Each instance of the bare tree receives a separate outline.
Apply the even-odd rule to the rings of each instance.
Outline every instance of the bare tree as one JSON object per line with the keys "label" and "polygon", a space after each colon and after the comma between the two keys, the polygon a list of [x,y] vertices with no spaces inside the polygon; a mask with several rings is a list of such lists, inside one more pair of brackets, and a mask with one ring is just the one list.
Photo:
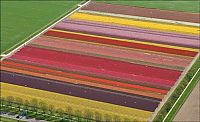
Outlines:
{"label": "bare tree", "polygon": [[96,111],[94,114],[95,114],[95,120],[98,122],[102,121],[102,117],[101,113],[100,113]]}
{"label": "bare tree", "polygon": [[33,98],[30,102],[30,104],[34,112],[35,110],[36,114],[37,115],[38,102],[38,100],[34,98],[34,100]]}
{"label": "bare tree", "polygon": [[48,109],[51,115],[55,112],[55,108],[54,105],[50,104],[52,105],[49,105]]}
{"label": "bare tree", "polygon": [[84,111],[84,117],[88,119],[93,119],[93,112],[88,109]]}
{"label": "bare tree", "polygon": [[14,101],[14,97],[13,96],[9,96],[5,99],[7,99],[8,105],[8,106],[12,106],[12,105]]}
{"label": "bare tree", "polygon": [[4,97],[0,97],[1,106],[5,105],[6,101],[5,103],[5,98]]}
{"label": "bare tree", "polygon": [[29,105],[30,107],[30,102],[27,100],[24,101],[25,109],[28,110]]}
{"label": "bare tree", "polygon": [[61,117],[63,122],[64,116],[64,110],[60,108],[59,107],[56,111]]}
{"label": "bare tree", "polygon": [[107,122],[112,122],[112,118],[111,115],[107,114],[104,115],[104,120]]}
{"label": "bare tree", "polygon": [[74,110],[74,114],[78,117],[78,122],[82,121],[80,119],[82,116],[82,112],[80,110],[76,110],[75,112]]}
{"label": "bare tree", "polygon": [[124,118],[124,121],[127,122],[133,122],[128,118]]}
{"label": "bare tree", "polygon": [[71,121],[71,116],[73,112],[73,111],[72,107],[68,106],[66,108],[66,112],[68,115],[68,117]]}
{"label": "bare tree", "polygon": [[16,104],[18,104],[18,108],[20,112],[21,106],[23,103],[23,99],[19,97],[18,96],[15,100]]}
{"label": "bare tree", "polygon": [[114,121],[115,122],[121,122],[121,120],[120,116],[114,115],[113,119]]}
{"label": "bare tree", "polygon": [[48,108],[46,103],[42,101],[40,102],[39,103],[39,107],[42,111],[43,115],[44,114],[47,112]]}
{"label": "bare tree", "polygon": [[135,119],[134,117],[133,122],[139,122],[136,117]]}

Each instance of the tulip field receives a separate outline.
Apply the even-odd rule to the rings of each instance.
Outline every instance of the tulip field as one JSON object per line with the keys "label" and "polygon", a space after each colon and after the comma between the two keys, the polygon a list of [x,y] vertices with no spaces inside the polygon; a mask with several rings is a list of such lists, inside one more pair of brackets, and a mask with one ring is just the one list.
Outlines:
{"label": "tulip field", "polygon": [[87,111],[102,113],[102,121],[107,121],[105,116],[109,116],[113,120],[116,116],[123,121],[148,121],[159,106],[161,102],[185,71],[199,52],[200,45],[199,42],[199,24],[198,20],[199,14],[186,12],[179,12],[167,10],[151,9],[121,5],[109,4],[98,2],[90,2],[69,16],[63,19],[45,32],[41,34],[10,56],[1,61],[1,97],[16,96],[26,100],[37,99],[44,102],[49,105],[54,105],[57,109],[61,108],[72,107],[74,112],[78,110],[82,112]]}

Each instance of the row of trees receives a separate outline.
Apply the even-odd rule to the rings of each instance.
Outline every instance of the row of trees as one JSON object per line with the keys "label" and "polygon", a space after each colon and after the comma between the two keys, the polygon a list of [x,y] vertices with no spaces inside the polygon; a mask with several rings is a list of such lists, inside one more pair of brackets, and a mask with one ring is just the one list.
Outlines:
{"label": "row of trees", "polygon": [[20,112],[22,110],[30,111],[34,112],[35,116],[43,115],[45,119],[46,114],[47,115],[53,116],[58,115],[63,121],[66,120],[72,120],[75,118],[78,120],[76,121],[80,121],[84,120],[88,122],[98,122],[102,121],[111,122],[119,122],[123,121],[130,122],[137,122],[137,120],[131,120],[128,118],[121,118],[120,116],[114,115],[114,116],[107,114],[100,113],[96,111],[94,112],[88,109],[84,111],[78,110],[73,110],[73,108],[69,106],[63,109],[61,108],[55,108],[55,106],[53,105],[49,105],[42,101],[38,101],[37,99],[33,99],[29,101],[27,100],[23,100],[23,99],[18,97],[14,98],[13,96],[9,96],[5,98],[1,97],[1,105],[4,106],[8,106],[18,108],[18,112]]}
{"label": "row of trees", "polygon": [[155,117],[153,121],[158,122],[162,121],[170,110],[179,97],[190,81],[194,75],[195,73],[198,69],[200,65],[200,59],[196,59],[198,60],[196,61],[188,72],[179,84],[172,94],[166,102],[158,113],[156,117]]}

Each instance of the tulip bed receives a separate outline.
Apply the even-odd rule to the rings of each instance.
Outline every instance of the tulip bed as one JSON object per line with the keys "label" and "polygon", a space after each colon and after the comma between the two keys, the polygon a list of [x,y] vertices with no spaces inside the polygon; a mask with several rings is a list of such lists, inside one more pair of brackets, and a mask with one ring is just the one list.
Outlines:
{"label": "tulip bed", "polygon": [[[57,109],[64,109],[70,106],[72,109],[70,114],[77,114],[93,120],[110,121],[145,121],[149,120],[163,99],[179,79],[199,52],[197,19],[199,14],[179,12],[174,12],[162,10],[116,5],[94,2],[90,2],[89,4],[58,23],[53,27],[33,40],[27,45],[19,50],[14,54],[1,62],[1,75],[2,97],[16,96],[24,100],[30,101],[34,99],[43,102],[49,106],[53,105]],[[100,119],[96,113],[102,114]],[[162,19],[162,23],[157,21]]]}

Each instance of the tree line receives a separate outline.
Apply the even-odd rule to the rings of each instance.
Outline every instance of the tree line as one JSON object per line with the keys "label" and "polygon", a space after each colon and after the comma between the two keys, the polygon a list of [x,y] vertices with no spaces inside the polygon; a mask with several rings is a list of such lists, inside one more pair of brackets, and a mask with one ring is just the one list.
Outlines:
{"label": "tree line", "polygon": [[57,116],[57,119],[59,116],[61,122],[68,121],[74,121],[72,120],[76,119],[76,121],[80,122],[84,121],[85,122],[125,122],[123,121],[130,122],[137,122],[137,119],[131,120],[128,118],[123,118],[119,116],[115,115],[112,115],[101,113],[97,111],[92,111],[88,109],[84,110],[85,111],[77,110],[73,110],[73,108],[69,106],[68,106],[65,108],[57,108],[53,105],[49,105],[42,101],[39,101],[39,100],[35,98],[30,100],[23,100],[23,99],[19,97],[7,96],[6,98],[2,97],[1,98],[1,106],[3,106],[11,108],[16,108],[19,110],[16,112],[20,113],[19,112],[24,110],[28,112],[28,113],[27,117],[31,112],[32,116],[30,117],[34,118],[38,118],[38,116],[40,116],[39,119],[42,120],[47,120],[48,122],[47,118],[50,120],[52,116]]}

